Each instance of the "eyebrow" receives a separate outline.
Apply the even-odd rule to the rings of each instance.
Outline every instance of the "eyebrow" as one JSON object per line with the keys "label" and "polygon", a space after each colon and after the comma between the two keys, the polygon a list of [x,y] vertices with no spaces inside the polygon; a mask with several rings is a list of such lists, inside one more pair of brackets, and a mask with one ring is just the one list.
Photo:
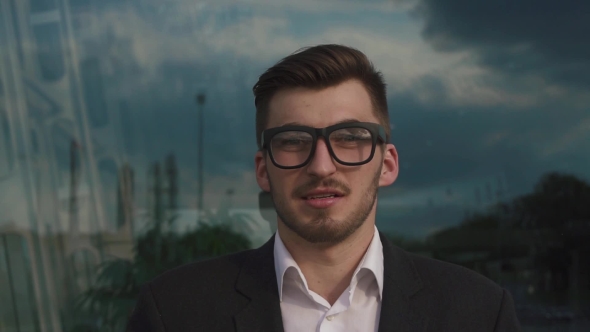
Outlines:
{"label": "eyebrow", "polygon": [[[363,122],[359,120],[352,118],[347,118],[349,119],[344,119],[337,122],[331,125],[333,125],[345,123],[350,123]],[[281,127],[294,125],[297,126],[305,126],[307,125],[294,121],[296,122],[292,122],[286,123],[280,126]]]}

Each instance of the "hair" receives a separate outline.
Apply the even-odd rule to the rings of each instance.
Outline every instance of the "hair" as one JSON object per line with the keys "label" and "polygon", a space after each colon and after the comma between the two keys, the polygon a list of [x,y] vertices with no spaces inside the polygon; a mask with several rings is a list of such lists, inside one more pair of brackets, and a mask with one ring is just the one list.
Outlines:
{"label": "hair", "polygon": [[284,89],[302,87],[317,90],[335,86],[348,80],[355,79],[361,82],[370,96],[373,111],[380,123],[385,129],[388,143],[390,136],[390,128],[386,92],[386,86],[381,72],[377,71],[365,54],[358,50],[347,46],[331,44],[303,48],[284,58],[263,73],[253,88],[256,110],[256,127],[257,145],[261,149],[261,136],[268,123],[270,101],[277,92]]}

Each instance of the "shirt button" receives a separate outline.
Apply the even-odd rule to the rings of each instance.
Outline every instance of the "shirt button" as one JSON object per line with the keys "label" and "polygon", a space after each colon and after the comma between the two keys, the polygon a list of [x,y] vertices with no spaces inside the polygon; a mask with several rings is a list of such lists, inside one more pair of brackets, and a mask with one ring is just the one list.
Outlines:
{"label": "shirt button", "polygon": [[334,317],[333,315],[329,315],[331,316],[327,316],[326,318],[328,321],[332,321]]}

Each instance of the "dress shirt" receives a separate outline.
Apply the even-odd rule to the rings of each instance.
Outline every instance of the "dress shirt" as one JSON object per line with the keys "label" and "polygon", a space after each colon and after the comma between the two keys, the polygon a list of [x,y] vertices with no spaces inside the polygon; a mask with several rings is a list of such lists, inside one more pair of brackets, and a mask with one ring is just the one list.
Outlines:
{"label": "dress shirt", "polygon": [[305,277],[296,262],[286,248],[277,230],[275,237],[274,250],[275,271],[277,279],[283,325],[285,332],[315,331],[320,332],[343,331],[377,331],[379,323],[383,282],[383,248],[376,226],[375,232],[371,242],[364,256],[355,270],[348,288],[344,291],[333,305],[309,288]]}

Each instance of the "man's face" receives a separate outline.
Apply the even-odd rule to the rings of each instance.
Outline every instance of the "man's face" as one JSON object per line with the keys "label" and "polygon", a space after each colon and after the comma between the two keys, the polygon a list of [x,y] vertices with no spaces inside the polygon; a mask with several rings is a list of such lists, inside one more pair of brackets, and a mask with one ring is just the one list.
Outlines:
{"label": "man's face", "polygon": [[[311,160],[306,166],[296,169],[280,169],[273,165],[268,155],[258,151],[255,159],[258,184],[263,190],[271,192],[279,220],[289,229],[303,239],[311,243],[335,244],[341,242],[356,231],[369,219],[374,223],[377,192],[378,187],[392,184],[397,176],[397,153],[390,143],[384,150],[378,145],[373,158],[369,163],[358,166],[345,166],[340,164],[331,157],[324,139],[319,137],[316,150]],[[267,129],[288,124],[295,124],[318,128],[326,127],[347,120],[380,123],[373,112],[370,97],[363,85],[355,80],[349,80],[339,85],[321,90],[313,90],[298,88],[279,91],[270,101],[270,112]],[[337,192],[339,197],[325,198],[318,198],[322,191]]]}

